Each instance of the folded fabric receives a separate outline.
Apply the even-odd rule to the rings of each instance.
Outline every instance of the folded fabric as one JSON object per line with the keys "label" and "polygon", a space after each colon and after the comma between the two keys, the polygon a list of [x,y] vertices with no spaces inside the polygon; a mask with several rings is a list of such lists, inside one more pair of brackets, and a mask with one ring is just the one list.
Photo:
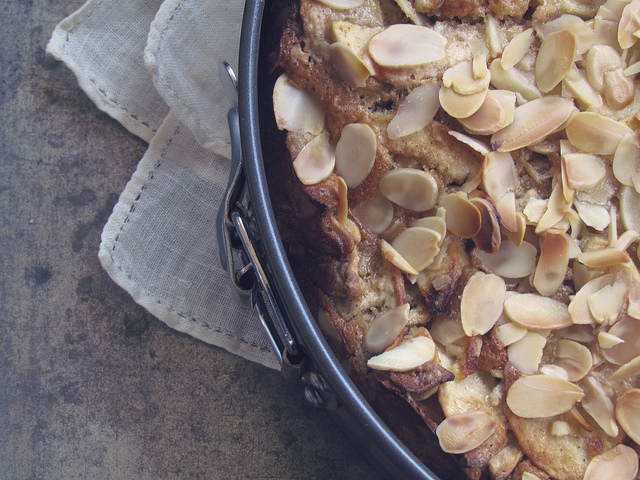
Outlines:
{"label": "folded fabric", "polygon": [[222,60],[236,64],[243,4],[239,2],[180,0],[91,0],[57,26],[47,47],[48,52],[66,64],[75,74],[81,87],[99,108],[120,122],[127,129],[151,144],[122,194],[102,234],[99,257],[107,273],[140,304],[170,327],[270,368],[280,368],[266,335],[255,313],[241,308],[234,300],[234,293],[227,274],[220,265],[215,230],[215,218],[227,184],[230,150],[226,120],[228,104],[217,76],[217,63]]}

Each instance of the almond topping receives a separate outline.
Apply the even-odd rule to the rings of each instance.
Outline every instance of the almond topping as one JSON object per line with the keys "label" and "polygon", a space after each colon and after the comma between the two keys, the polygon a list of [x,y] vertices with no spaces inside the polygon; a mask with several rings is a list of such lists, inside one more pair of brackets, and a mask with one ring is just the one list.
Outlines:
{"label": "almond topping", "polygon": [[348,187],[352,188],[357,186],[365,180],[371,171],[376,159],[376,135],[369,125],[361,123],[353,123],[344,126],[339,140],[336,146],[335,151],[336,170],[339,175],[343,177]]}
{"label": "almond topping", "polygon": [[529,101],[540,98],[541,94],[537,87],[526,77],[520,71],[515,68],[511,68],[506,70],[502,67],[500,59],[496,59],[490,64],[491,81],[492,85],[497,89],[512,91],[520,95]]}
{"label": "almond topping", "polygon": [[429,27],[407,24],[395,24],[372,37],[369,43],[369,54],[378,65],[389,67],[410,67],[430,63],[444,58],[447,39]]}
{"label": "almond topping", "polygon": [[478,209],[481,215],[481,226],[479,232],[472,238],[477,247],[481,250],[491,254],[496,252],[500,247],[502,235],[497,212],[492,202],[487,199],[479,197],[470,198],[470,202]]}
{"label": "almond topping", "polygon": [[606,285],[596,292],[587,297],[587,303],[593,317],[597,322],[606,325],[611,325],[617,320],[626,300],[629,286],[625,280],[619,278],[611,285]]}
{"label": "almond topping", "polygon": [[592,268],[606,267],[626,263],[631,260],[626,253],[614,248],[606,248],[600,250],[590,251],[581,253],[578,257],[577,260],[586,266]]}
{"label": "almond topping", "polygon": [[527,333],[526,329],[517,325],[513,323],[509,322],[498,326],[494,329],[497,337],[505,347],[507,347],[512,344],[523,338]]}
{"label": "almond topping", "polygon": [[564,30],[551,33],[545,37],[540,47],[537,58],[535,70],[536,76],[536,83],[541,92],[548,93],[562,80],[572,67],[576,57],[577,45],[576,37],[569,31]]}
{"label": "almond topping", "polygon": [[604,73],[615,70],[622,66],[622,60],[619,54],[612,46],[606,45],[596,45],[588,51],[586,62],[586,71],[589,82],[597,92],[602,92],[604,88]]}
{"label": "almond topping", "polygon": [[341,79],[351,86],[356,87],[364,87],[368,78],[372,75],[368,66],[356,54],[351,48],[339,42],[335,42],[329,46],[328,51],[330,60],[337,70]]}
{"label": "almond topping", "polygon": [[568,307],[568,311],[574,324],[594,324],[596,321],[591,312],[588,305],[588,297],[603,288],[604,286],[612,284],[615,280],[615,274],[607,274],[591,279],[578,290]]}
{"label": "almond topping", "polygon": [[510,152],[490,152],[485,157],[482,167],[482,180],[484,189],[494,202],[498,202],[501,197],[509,192],[513,192],[517,185],[517,174],[514,162]]}
{"label": "almond topping", "polygon": [[503,152],[511,151],[534,144],[557,130],[567,121],[574,110],[573,101],[554,95],[550,95],[529,102],[517,108],[514,115],[514,121],[509,125],[492,136],[491,142],[494,149]]}
{"label": "almond topping", "polygon": [[565,278],[569,260],[569,240],[566,234],[563,232],[550,229],[546,231],[538,263],[534,273],[532,284],[542,296],[550,296],[554,294],[562,284]]}
{"label": "almond topping", "polygon": [[621,365],[628,363],[636,357],[640,351],[640,331],[637,320],[624,315],[620,320],[613,325],[607,332],[623,340],[620,344],[603,351],[604,357],[611,363]]}
{"label": "almond topping", "polygon": [[563,31],[569,31],[576,37],[577,43],[577,53],[580,55],[590,50],[596,42],[593,27],[578,16],[569,14],[564,14],[557,18],[546,22],[536,27],[538,32],[543,39],[552,33]]}
{"label": "almond topping", "polygon": [[451,67],[443,73],[442,80],[444,86],[452,89],[457,93],[461,95],[469,95],[481,92],[486,91],[489,86],[491,77],[489,71],[485,76],[477,78],[474,74],[472,61],[462,61]]}
{"label": "almond topping", "polygon": [[546,339],[544,336],[534,332],[528,332],[521,338],[508,346],[507,351],[509,362],[513,364],[518,370],[525,374],[533,374],[537,372],[543,355],[544,348],[546,344]]}
{"label": "almond topping", "polygon": [[449,416],[437,427],[436,432],[442,450],[448,453],[456,454],[460,454],[468,452],[478,447],[493,434],[498,423],[496,418],[488,412],[480,411],[473,411],[471,412]]}
{"label": "almond topping", "polygon": [[614,154],[617,147],[623,137],[632,131],[629,127],[622,123],[607,117],[591,112],[579,112],[570,119],[566,127],[566,133],[571,144],[583,151],[588,153],[603,154],[607,155]]}
{"label": "almond topping", "polygon": [[638,179],[638,172],[640,169],[640,138],[637,132],[633,132],[622,137],[615,151],[612,165],[614,175],[618,181],[624,185],[634,186],[634,178]]}
{"label": "almond topping", "polygon": [[501,103],[495,95],[493,90],[489,90],[480,108],[474,113],[468,117],[464,118],[458,118],[461,124],[469,133],[480,135],[490,135],[495,133],[506,125],[506,113]]}
{"label": "almond topping", "polygon": [[419,272],[409,264],[407,260],[403,258],[401,254],[394,249],[389,243],[382,239],[380,243],[381,252],[384,258],[402,271],[410,275],[418,275]]}
{"label": "almond topping", "polygon": [[364,3],[364,0],[318,0],[323,4],[332,8],[340,10],[352,9],[358,7]]}
{"label": "almond topping", "polygon": [[424,336],[419,336],[408,340],[395,347],[369,359],[367,365],[371,368],[378,370],[397,371],[401,372],[411,370],[429,361],[433,360],[436,350],[435,344],[431,338]]}
{"label": "almond topping", "polygon": [[297,176],[302,183],[306,185],[311,185],[319,183],[327,178],[333,172],[335,165],[335,160],[334,147],[330,144],[329,132],[324,132],[316,137],[304,146],[294,161],[293,166]]}
{"label": "almond topping", "polygon": [[593,359],[590,350],[585,346],[572,340],[564,339],[557,341],[555,353],[558,358],[557,365],[566,370],[569,376],[569,380],[576,382],[585,377],[589,372],[593,365]]}
{"label": "almond topping", "polygon": [[430,173],[421,170],[410,168],[397,168],[384,174],[380,180],[379,185],[381,192],[390,200],[396,204],[413,211],[419,212],[429,210],[435,206],[438,192],[438,186],[436,181]]}
{"label": "almond topping", "polygon": [[640,389],[634,388],[623,393],[618,399],[615,406],[615,416],[624,432],[636,443],[640,445]]}
{"label": "almond topping", "polygon": [[640,356],[637,356],[627,363],[622,366],[612,374],[609,378],[612,381],[617,381],[630,379],[634,378],[640,374]]}
{"label": "almond topping", "polygon": [[624,7],[619,21],[618,30],[618,41],[620,48],[627,49],[634,45],[638,38],[634,35],[636,31],[640,29],[640,23],[639,19],[640,11],[640,1],[636,0],[632,0],[629,4]]}
{"label": "almond topping", "polygon": [[618,337],[607,332],[600,332],[597,337],[599,346],[604,349],[608,349],[620,344],[625,341]]}
{"label": "almond topping", "polygon": [[404,304],[389,311],[375,318],[369,326],[364,338],[364,345],[367,350],[373,354],[377,354],[381,353],[392,344],[403,331],[408,322],[408,316],[410,308],[409,304]]}
{"label": "almond topping", "polygon": [[635,479],[638,472],[638,454],[630,447],[620,444],[593,458],[590,462],[585,472],[583,480],[631,480]]}
{"label": "almond topping", "polygon": [[478,111],[484,103],[487,93],[486,89],[473,94],[465,95],[457,93],[452,87],[441,86],[439,93],[439,102],[443,109],[450,115],[455,118],[465,118],[469,117]]}
{"label": "almond topping", "polygon": [[570,411],[573,405],[584,397],[584,393],[581,388],[568,381],[545,375],[531,375],[520,378],[514,382],[507,393],[506,402],[513,413],[523,418],[541,418],[554,416]]}
{"label": "almond topping", "polygon": [[529,50],[535,38],[534,35],[533,29],[530,28],[514,36],[510,42],[506,46],[503,51],[501,59],[501,65],[504,70],[508,70],[517,64]]}
{"label": "almond topping", "polygon": [[424,217],[417,220],[413,223],[412,227],[420,227],[430,229],[436,232],[440,235],[441,239],[441,243],[444,239],[446,235],[447,229],[446,223],[443,217],[439,216],[432,216],[430,217]]}
{"label": "almond topping", "polygon": [[361,202],[353,210],[353,215],[375,234],[381,234],[387,229],[393,220],[394,211],[393,204],[386,198],[382,196],[378,196],[373,199]]}
{"label": "almond topping", "polygon": [[518,248],[510,240],[502,240],[500,247],[496,253],[492,254],[480,251],[477,252],[477,256],[481,260],[483,268],[502,277],[512,279],[523,278],[532,273],[535,268],[536,263],[537,251],[533,245],[525,241]]}
{"label": "almond topping", "polygon": [[551,298],[529,293],[520,294],[520,292],[507,297],[504,304],[504,311],[511,320],[521,326],[528,329],[545,330],[551,330],[566,327],[572,324],[571,318],[565,305],[559,301]]}
{"label": "almond topping", "polygon": [[319,104],[310,92],[299,88],[291,82],[287,75],[283,74],[277,80],[274,86],[273,95],[273,101],[274,111],[277,127],[281,130],[287,130],[297,132],[306,132],[317,135],[322,132],[324,125],[324,113]]}
{"label": "almond topping", "polygon": [[597,186],[606,177],[606,167],[604,162],[601,158],[591,154],[577,153],[566,153],[562,158],[567,178],[567,182],[569,187],[576,190],[588,190]]}
{"label": "almond topping", "polygon": [[469,201],[466,195],[460,192],[445,195],[440,201],[440,206],[444,208],[446,212],[445,218],[448,229],[455,235],[461,238],[471,238],[479,233],[481,226],[481,213],[475,205]]}
{"label": "almond topping", "polygon": [[438,233],[430,229],[419,227],[412,227],[405,230],[396,237],[391,244],[394,249],[417,271],[419,272],[430,265],[439,251],[439,245],[442,238]]}
{"label": "almond topping", "polygon": [[436,113],[440,106],[438,97],[439,89],[437,83],[427,83],[414,88],[399,106],[396,114],[387,127],[387,133],[390,139],[395,139],[400,138],[423,129],[428,123],[432,121]]}
{"label": "almond topping", "polygon": [[581,403],[583,407],[586,411],[604,431],[608,436],[615,437],[619,434],[619,429],[614,414],[614,406],[612,401],[600,383],[594,378],[589,376],[583,379],[581,384],[584,391],[585,395]]}
{"label": "almond topping", "polygon": [[477,272],[468,281],[463,291],[461,299],[460,312],[462,325],[466,335],[470,337],[477,335],[483,335],[493,328],[498,319],[502,313],[506,287],[504,280],[500,277],[494,274],[486,274],[482,272]]}
{"label": "almond topping", "polygon": [[620,190],[620,213],[622,222],[625,228],[628,230],[640,231],[640,194],[634,188],[627,186],[623,186]]}
{"label": "almond topping", "polygon": [[633,80],[627,74],[623,72],[622,68],[618,68],[618,69],[604,73],[604,96],[608,105],[615,110],[620,110],[629,105],[633,101],[635,93],[635,86]]}

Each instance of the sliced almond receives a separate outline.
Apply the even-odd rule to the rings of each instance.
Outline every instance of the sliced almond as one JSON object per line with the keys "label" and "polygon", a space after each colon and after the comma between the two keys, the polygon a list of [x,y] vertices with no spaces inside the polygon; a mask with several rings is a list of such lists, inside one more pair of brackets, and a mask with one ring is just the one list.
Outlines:
{"label": "sliced almond", "polygon": [[462,325],[466,335],[470,337],[477,335],[483,335],[493,328],[498,319],[502,313],[506,287],[504,280],[499,276],[492,274],[486,274],[482,272],[477,272],[468,281],[463,291],[461,299],[460,312]]}
{"label": "sliced almond", "polygon": [[429,210],[435,206],[438,193],[438,186],[436,181],[430,173],[421,170],[410,168],[397,168],[386,173],[382,176],[379,182],[379,186],[382,193],[390,200],[394,203],[410,210],[419,212]]}
{"label": "sliced almond", "polygon": [[567,182],[570,188],[577,190],[588,190],[596,187],[605,178],[607,170],[604,161],[596,155],[580,153],[568,153],[562,156],[567,178]]}
{"label": "sliced almond", "polygon": [[627,134],[633,132],[630,128],[624,124],[613,119],[591,112],[580,112],[573,116],[568,122],[566,128],[566,133],[568,138],[572,145],[587,153],[602,154],[608,155],[614,154],[617,147],[623,137]]}
{"label": "sliced almond", "polygon": [[568,373],[570,381],[577,382],[586,376],[590,371],[593,365],[593,358],[589,349],[585,346],[572,340],[564,339],[560,339],[556,344],[555,354],[558,359],[556,363]]}
{"label": "sliced almond", "polygon": [[375,162],[377,145],[376,134],[369,125],[362,123],[352,123],[344,126],[342,130],[340,138],[336,146],[335,151],[336,170],[339,175],[343,177],[348,187],[352,188],[357,186],[365,180],[369,174]]}
{"label": "sliced almond", "polygon": [[436,350],[435,344],[431,338],[424,336],[418,336],[405,341],[393,348],[373,357],[368,360],[367,365],[371,368],[376,370],[397,371],[409,371],[429,361],[433,360]]}
{"label": "sliced almond", "polygon": [[620,48],[625,49],[632,47],[636,42],[638,38],[634,35],[637,30],[640,29],[640,22],[639,18],[640,14],[640,0],[633,0],[623,8],[618,27],[618,41]]}
{"label": "sliced almond", "polygon": [[533,28],[529,28],[514,36],[510,42],[504,48],[501,59],[501,65],[503,69],[508,70],[517,64],[529,50],[535,39]]}
{"label": "sliced almond", "polygon": [[364,87],[368,78],[370,77],[372,73],[366,63],[360,58],[356,54],[351,48],[339,42],[335,42],[329,46],[328,51],[330,60],[338,72],[341,79],[351,86],[356,87]]}
{"label": "sliced almond", "polygon": [[554,132],[566,122],[574,111],[573,101],[554,95],[550,95],[529,102],[517,108],[514,115],[514,121],[509,125],[492,136],[491,142],[494,149],[503,152],[511,151],[534,144]]}
{"label": "sliced almond", "polygon": [[323,4],[335,9],[342,10],[352,9],[358,7],[364,3],[364,0],[318,0]]}
{"label": "sliced almond", "polygon": [[576,15],[568,14],[564,14],[559,17],[541,24],[536,27],[537,31],[543,39],[552,33],[563,31],[569,31],[576,37],[577,43],[577,53],[581,55],[589,50],[597,43],[595,38],[593,26]]}
{"label": "sliced almond", "polygon": [[490,64],[491,81],[492,85],[497,89],[512,91],[521,95],[528,101],[534,100],[541,97],[541,93],[537,87],[526,77],[521,72],[515,68],[511,68],[506,70],[502,67],[500,59],[496,59]]}
{"label": "sliced almond", "polygon": [[634,99],[635,93],[635,85],[632,78],[622,71],[622,67],[618,69],[604,73],[604,97],[608,105],[615,110],[620,110],[631,104]]}
{"label": "sliced almond", "polygon": [[585,472],[583,480],[631,480],[635,479],[638,472],[638,454],[630,447],[620,444],[593,458],[590,462]]}
{"label": "sliced almond", "polygon": [[620,320],[613,325],[607,332],[623,340],[620,344],[603,351],[604,356],[610,363],[618,365],[626,364],[636,357],[640,351],[640,330],[638,327],[638,320],[624,316]]}
{"label": "sliced almond", "polygon": [[546,209],[544,213],[537,223],[535,231],[536,234],[541,234],[547,230],[556,226],[567,216],[567,206],[562,188],[562,181],[557,181],[546,204]]}
{"label": "sliced almond", "polygon": [[460,454],[468,452],[478,447],[493,434],[497,426],[498,422],[496,418],[488,412],[480,411],[473,411],[471,412],[449,416],[437,427],[436,432],[442,450],[448,453],[456,454]]}
{"label": "sliced almond", "polygon": [[629,284],[625,279],[618,275],[615,282],[610,285],[606,285],[596,292],[587,297],[587,303],[593,317],[597,322],[605,325],[614,323],[617,319],[626,301],[629,288]]}
{"label": "sliced almond", "polygon": [[523,278],[531,274],[535,268],[537,253],[537,249],[530,242],[523,241],[518,248],[513,242],[503,239],[497,252],[493,254],[479,251],[477,254],[482,263],[483,268],[502,277],[512,279]]}
{"label": "sliced almond", "polygon": [[443,240],[446,236],[447,228],[444,218],[436,215],[437,216],[425,217],[421,218],[415,221],[412,226],[415,227],[420,227],[430,229],[438,233]]}
{"label": "sliced almond", "polygon": [[500,223],[496,209],[490,200],[480,197],[474,197],[469,200],[479,211],[481,215],[481,226],[479,232],[471,238],[479,249],[488,253],[496,253],[500,246],[502,237]]}
{"label": "sliced almond", "polygon": [[622,66],[622,60],[616,49],[609,45],[603,44],[601,45],[596,45],[589,50],[586,59],[586,71],[589,82],[597,92],[602,92],[604,88],[604,73],[615,70]]}
{"label": "sliced almond", "polygon": [[485,76],[477,77],[474,74],[472,61],[462,61],[451,67],[444,72],[442,79],[443,85],[454,90],[457,93],[461,95],[469,95],[481,92],[486,91],[490,83],[491,77],[489,71]]}
{"label": "sliced almond", "polygon": [[[580,69],[574,64],[570,69],[562,80],[563,94],[564,95],[573,97],[582,110],[597,111],[603,107],[603,99],[601,94],[592,87],[587,78],[587,74],[584,70]],[[567,93],[565,94],[564,89]]]}
{"label": "sliced almond", "polygon": [[520,326],[510,322],[503,324],[498,326],[494,329],[496,336],[505,347],[507,347],[512,344],[523,338],[527,334],[527,330]]}
{"label": "sliced almond", "polygon": [[433,321],[430,327],[429,331],[435,341],[444,346],[450,345],[466,337],[461,324],[458,318],[452,317],[439,317],[438,319]]}
{"label": "sliced almond", "polygon": [[569,381],[569,376],[566,370],[559,366],[554,364],[544,364],[546,365],[541,365],[539,369],[539,373],[551,376],[565,380]]}
{"label": "sliced almond", "polygon": [[578,257],[577,260],[586,266],[592,268],[606,267],[626,263],[630,261],[628,254],[614,248],[607,248],[599,250],[591,251],[581,253]]}
{"label": "sliced almond", "polygon": [[632,388],[624,392],[618,399],[615,406],[615,416],[618,421],[620,426],[631,439],[638,444],[640,444],[640,389],[636,388]]}
{"label": "sliced almond", "polygon": [[304,146],[294,161],[293,166],[297,176],[302,183],[306,185],[313,185],[319,183],[327,178],[333,172],[335,165],[335,157],[334,148],[330,142],[330,137],[328,132],[324,132],[316,137]]}
{"label": "sliced almond", "polygon": [[409,262],[387,242],[383,238],[380,243],[381,252],[384,258],[402,271],[410,275],[418,275],[419,272],[409,264]]}
{"label": "sliced almond", "polygon": [[618,181],[624,185],[632,186],[634,183],[634,177],[640,169],[640,138],[637,132],[632,132],[622,137],[615,151],[612,165],[614,175]]}
{"label": "sliced almond", "polygon": [[364,201],[358,204],[353,210],[353,215],[375,234],[381,234],[388,228],[393,220],[394,212],[393,204],[386,197],[378,196],[370,200]]}
{"label": "sliced almond", "polygon": [[599,332],[597,337],[599,346],[604,349],[608,349],[620,344],[624,342],[624,340],[618,337],[607,332]]}
{"label": "sliced almond", "polygon": [[484,142],[454,130],[449,130],[448,134],[455,138],[462,143],[463,143],[482,155],[486,155],[490,150],[491,152],[489,145]]}
{"label": "sliced almond", "polygon": [[568,381],[545,375],[531,375],[522,377],[514,382],[507,393],[506,402],[514,414],[523,418],[541,418],[555,416],[569,411],[573,405],[584,397],[584,393],[581,388]]}
{"label": "sliced almond", "polygon": [[518,212],[516,210],[516,203],[515,192],[511,191],[506,193],[495,202],[495,207],[500,219],[502,225],[508,233],[517,234],[519,228],[518,221]]}
{"label": "sliced almond", "polygon": [[628,230],[640,231],[640,194],[634,188],[627,186],[623,186],[620,190],[620,213],[622,222],[625,228]]}
{"label": "sliced almond", "polygon": [[345,181],[342,177],[338,176],[337,188],[338,198],[337,214],[336,216],[340,224],[346,227],[348,226],[348,216],[349,212],[348,199],[348,188]]}
{"label": "sliced almond", "polygon": [[472,60],[472,67],[473,77],[477,79],[483,78],[491,74],[487,65],[487,56],[488,56],[486,51],[475,53]]}
{"label": "sliced almond", "polygon": [[439,101],[441,106],[448,114],[457,119],[469,117],[478,111],[483,104],[487,95],[487,90],[483,90],[479,92],[467,95],[459,94],[452,87],[441,86],[439,93]]}
{"label": "sliced almond", "polygon": [[515,366],[520,371],[525,374],[533,374],[537,372],[543,356],[544,348],[546,344],[546,339],[544,336],[534,332],[527,332],[522,338],[514,342],[507,347],[507,353],[509,362]]}
{"label": "sliced almond", "polygon": [[581,221],[586,225],[602,232],[606,227],[610,225],[611,219],[608,209],[605,206],[596,204],[589,202],[581,201],[576,199],[573,203]]}
{"label": "sliced almond", "polygon": [[545,234],[539,260],[534,273],[532,284],[542,296],[550,296],[554,294],[562,284],[565,278],[569,260],[569,240],[567,236],[564,232],[552,230],[547,230]]}
{"label": "sliced almond", "polygon": [[581,404],[586,411],[604,431],[608,435],[612,437],[617,437],[619,430],[615,417],[614,410],[614,405],[611,399],[607,394],[602,386],[596,379],[591,376],[587,376],[583,380],[581,384],[585,394]]}
{"label": "sliced almond", "polygon": [[508,239],[517,247],[521,246],[524,240],[525,235],[527,231],[527,219],[523,212],[516,212],[516,223],[515,221],[516,229],[514,233],[510,232],[507,228],[505,233]]}
{"label": "sliced almond", "polygon": [[493,93],[493,90],[489,90],[480,108],[474,113],[468,117],[464,118],[459,118],[460,123],[468,132],[479,135],[491,135],[506,126],[506,113],[500,102]]}
{"label": "sliced almond", "polygon": [[273,101],[274,111],[277,127],[281,130],[285,130],[297,132],[306,132],[317,135],[322,132],[324,125],[324,111],[311,93],[296,86],[289,78],[286,74],[282,74],[277,80],[274,86],[273,95]]}
{"label": "sliced almond", "polygon": [[399,106],[396,114],[387,127],[387,133],[390,139],[395,139],[400,138],[423,129],[428,123],[432,121],[440,106],[438,95],[440,90],[436,83],[427,83],[414,88]]}
{"label": "sliced almond", "polygon": [[612,284],[616,278],[614,274],[609,274],[605,275],[599,276],[584,284],[576,293],[576,294],[568,306],[568,311],[574,324],[595,324],[596,320],[591,313],[588,304],[588,297],[603,288],[604,286]]}
{"label": "sliced almond", "polygon": [[488,14],[484,22],[485,28],[486,40],[490,55],[496,57],[503,52],[503,45],[502,30],[500,22],[492,15]]}
{"label": "sliced almond", "polygon": [[510,152],[490,152],[485,157],[482,168],[482,178],[484,190],[491,198],[495,203],[508,192],[514,191],[517,185],[517,174],[514,162]]}
{"label": "sliced almond", "polygon": [[374,61],[381,66],[392,67],[407,67],[427,64],[444,58],[447,39],[429,27],[407,24],[394,24],[372,37],[369,43],[369,53]]}
{"label": "sliced almond", "polygon": [[551,298],[529,293],[522,294],[518,293],[507,297],[504,304],[504,311],[511,320],[521,326],[528,329],[543,330],[552,330],[570,326],[572,321],[565,305],[559,301]]}
{"label": "sliced almond", "polygon": [[373,354],[377,354],[381,353],[393,343],[403,331],[408,322],[410,306],[409,304],[403,304],[388,311],[377,317],[370,323],[364,338],[364,345],[367,350]]}
{"label": "sliced almond", "polygon": [[627,363],[623,365],[611,375],[609,377],[610,381],[615,381],[628,380],[633,379],[639,375],[640,375],[640,355],[631,360]]}
{"label": "sliced almond", "polygon": [[535,69],[537,86],[542,92],[547,93],[553,89],[562,80],[572,67],[576,57],[577,47],[577,41],[575,35],[566,29],[560,31],[551,33],[544,38],[538,52]]}
{"label": "sliced almond", "polygon": [[445,209],[446,213],[445,219],[448,229],[455,235],[461,238],[471,238],[480,232],[482,218],[479,209],[471,202],[470,202],[465,194],[458,192],[445,195],[440,201],[439,205]]}
{"label": "sliced almond", "polygon": [[433,261],[440,249],[441,236],[433,230],[420,227],[411,227],[400,233],[393,241],[391,245],[415,270],[419,272],[429,266]]}

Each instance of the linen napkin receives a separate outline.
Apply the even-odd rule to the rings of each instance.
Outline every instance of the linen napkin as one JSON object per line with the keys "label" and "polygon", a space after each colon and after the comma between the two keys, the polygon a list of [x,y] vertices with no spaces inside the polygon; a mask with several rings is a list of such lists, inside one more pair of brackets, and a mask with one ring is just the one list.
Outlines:
{"label": "linen napkin", "polygon": [[98,256],[109,276],[151,313],[172,328],[270,368],[280,368],[256,313],[243,309],[234,300],[234,292],[227,274],[220,265],[216,236],[215,219],[226,188],[230,165],[230,144],[226,119],[230,104],[217,75],[217,65],[222,60],[237,66],[240,29],[244,3],[219,0],[90,0],[55,28],[46,51],[65,63],[75,74],[79,84],[100,110],[109,114],[134,134],[149,142],[149,147],[123,192],[103,231]]}

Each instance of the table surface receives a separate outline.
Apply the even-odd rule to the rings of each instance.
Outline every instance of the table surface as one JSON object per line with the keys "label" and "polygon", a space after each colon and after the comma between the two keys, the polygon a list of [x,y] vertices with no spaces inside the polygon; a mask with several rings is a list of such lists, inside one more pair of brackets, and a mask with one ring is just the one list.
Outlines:
{"label": "table surface", "polygon": [[287,383],[279,374],[170,329],[139,306],[104,273],[97,258],[101,231],[147,145],[94,106],[68,69],[45,53],[46,44],[56,24],[83,4],[82,0],[4,1],[0,25],[0,140],[0,441],[0,479],[131,479],[304,478],[309,479],[382,478],[345,436],[327,413],[304,402],[301,386]]}

